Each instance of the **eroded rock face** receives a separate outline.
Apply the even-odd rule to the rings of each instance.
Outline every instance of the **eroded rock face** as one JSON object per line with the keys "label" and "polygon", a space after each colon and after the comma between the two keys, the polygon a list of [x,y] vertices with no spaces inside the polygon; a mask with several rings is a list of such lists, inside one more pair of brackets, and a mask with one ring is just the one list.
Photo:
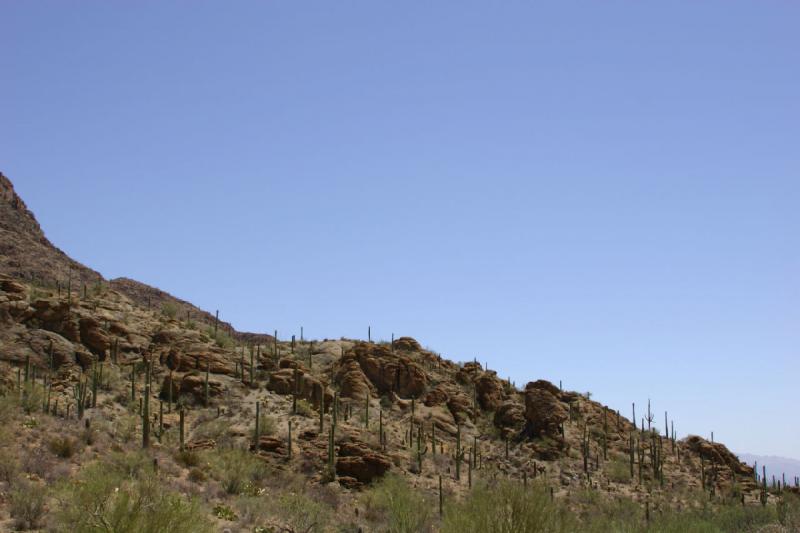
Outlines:
{"label": "eroded rock face", "polygon": [[178,400],[180,392],[180,383],[177,377],[167,374],[163,379],[159,396],[162,400],[167,401],[170,399],[169,392],[170,385],[172,388],[172,401],[174,402]]}
{"label": "eroded rock face", "polygon": [[498,378],[494,372],[484,372],[475,379],[475,389],[480,407],[485,410],[494,411],[501,405],[506,395],[502,381]]}
{"label": "eroded rock face", "polygon": [[527,384],[524,394],[525,398],[525,416],[527,423],[526,432],[531,436],[554,436],[560,433],[560,426],[568,417],[568,409],[558,398],[558,389],[548,382],[543,380]]}
{"label": "eroded rock face", "polygon": [[28,331],[28,342],[31,349],[40,355],[43,363],[48,364],[50,360],[50,354],[52,353],[53,364],[56,368],[68,364],[76,363],[76,357],[74,345],[59,335],[52,332],[40,329],[33,329]]}
{"label": "eroded rock face", "polygon": [[285,395],[293,394],[295,386],[295,373],[297,373],[297,392],[299,397],[308,401],[315,409],[319,410],[322,397],[324,394],[324,411],[327,412],[332,404],[333,400],[333,393],[328,389],[327,385],[311,375],[306,373],[301,369],[287,368],[283,368],[272,372],[271,371],[269,380],[267,384],[267,389],[278,394]]}
{"label": "eroded rock face", "polygon": [[506,401],[499,406],[495,412],[494,419],[495,426],[501,429],[507,434],[518,433],[524,425],[526,420],[525,413],[525,407],[519,403],[512,401]]}
{"label": "eroded rock face", "polygon": [[[258,451],[261,451],[281,455],[286,455],[287,451],[287,445],[284,439],[272,436],[267,436],[263,435],[259,437]],[[251,444],[250,449],[255,451],[255,444]]]}
{"label": "eroded rock face", "polygon": [[[205,375],[199,373],[191,372],[182,377],[178,390],[180,394],[187,394],[193,396],[196,402],[202,403],[205,399]],[[215,397],[221,395],[223,391],[222,383],[209,376],[209,397]]]}
{"label": "eroded rock face", "polygon": [[426,394],[423,399],[423,404],[429,407],[439,406],[443,406],[447,408],[456,424],[460,424],[465,422],[474,416],[473,407],[473,400],[469,397],[458,387],[451,383],[440,383]]}
{"label": "eroded rock face", "polygon": [[371,449],[363,442],[355,440],[339,444],[338,456],[336,462],[336,471],[337,475],[354,479],[363,484],[367,484],[384,475],[391,467],[391,461],[384,455]]}
{"label": "eroded rock face", "polygon": [[352,369],[351,361],[357,363],[363,373],[375,389],[381,394],[392,392],[401,397],[410,398],[420,397],[425,391],[427,384],[427,378],[423,369],[408,357],[392,352],[388,347],[371,343],[359,342],[344,354],[338,364],[339,369],[346,366]]}
{"label": "eroded rock face", "polygon": [[370,383],[357,361],[353,359],[341,362],[334,378],[339,385],[341,397],[360,400],[364,400],[372,394]]}
{"label": "eroded rock face", "polygon": [[80,342],[80,331],[76,317],[71,312],[71,307],[67,302],[61,301],[39,300],[33,303],[34,314],[31,320],[42,329],[48,330],[58,334],[72,342]]}
{"label": "eroded rock face", "polygon": [[90,317],[86,317],[79,320],[80,335],[82,344],[88,348],[90,352],[97,356],[100,361],[104,360],[107,352],[110,348],[110,342],[108,336],[103,330],[101,324],[95,319]]}
{"label": "eroded rock face", "polygon": [[0,291],[4,292],[9,301],[21,301],[27,299],[27,288],[22,284],[9,278],[0,278]]}
{"label": "eroded rock face", "polygon": [[724,445],[720,443],[712,443],[698,436],[690,436],[685,439],[686,443],[692,451],[696,453],[706,461],[718,465],[724,465],[733,470],[736,474],[750,478],[754,475],[753,468],[743,463]]}
{"label": "eroded rock face", "polygon": [[468,362],[461,367],[456,374],[455,378],[459,383],[466,384],[473,383],[478,376],[483,372],[482,366],[476,362]]}
{"label": "eroded rock face", "polygon": [[394,349],[397,351],[416,352],[420,352],[422,349],[421,345],[414,338],[410,337],[401,337],[394,340]]}

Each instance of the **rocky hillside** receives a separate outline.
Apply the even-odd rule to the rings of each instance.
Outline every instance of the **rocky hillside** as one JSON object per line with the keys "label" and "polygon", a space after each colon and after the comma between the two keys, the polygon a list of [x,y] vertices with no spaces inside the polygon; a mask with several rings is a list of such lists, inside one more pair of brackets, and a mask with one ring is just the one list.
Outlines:
{"label": "rocky hillside", "polygon": [[[15,279],[26,280],[37,286],[51,288],[71,286],[75,292],[100,284],[107,284],[139,306],[168,310],[170,314],[212,326],[218,321],[216,316],[166,292],[138,281],[126,278],[107,280],[99,273],[72,259],[48,240],[34,215],[15,191],[12,182],[0,172],[0,273]],[[268,342],[271,336],[235,331],[229,323],[223,321],[218,323],[218,328],[227,332],[234,337],[252,342]]]}
{"label": "rocky hillside", "polygon": [[[173,531],[379,531],[396,521],[397,493],[414,503],[415,526],[394,531],[465,531],[456,525],[460,511],[437,512],[477,497],[472,485],[540,491],[542,509],[561,505],[575,520],[554,512],[560,525],[542,531],[588,529],[600,511],[624,505],[634,531],[677,510],[736,508],[764,514],[794,488],[764,490],[753,471],[723,445],[695,436],[679,438],[642,420],[637,424],[602,404],[539,379],[519,389],[476,362],[454,362],[404,336],[389,344],[350,339],[327,339],[298,343],[265,336],[244,338],[172,310],[169,294],[159,299],[134,281],[106,283],[50,245],[26,208],[3,177],[3,275],[0,281],[0,448],[0,528],[74,527],[82,531],[108,530],[111,505],[129,505],[117,493],[150,500],[152,515],[169,514]],[[42,283],[43,279],[58,279],[73,267],[87,286]],[[126,521],[149,520],[126,507],[118,512]]]}

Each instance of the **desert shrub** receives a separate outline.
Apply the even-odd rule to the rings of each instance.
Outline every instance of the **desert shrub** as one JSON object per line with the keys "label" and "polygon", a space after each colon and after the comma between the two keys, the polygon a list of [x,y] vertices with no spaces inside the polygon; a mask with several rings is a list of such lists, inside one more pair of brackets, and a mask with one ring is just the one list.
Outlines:
{"label": "desert shrub", "polygon": [[204,422],[202,420],[193,431],[193,438],[199,440],[211,439],[215,441],[220,448],[230,447],[233,443],[232,430],[233,422],[218,418],[214,418]]}
{"label": "desert shrub", "polygon": [[185,451],[180,451],[175,454],[175,459],[177,463],[187,468],[195,467],[200,464],[200,457],[197,452],[188,450],[183,450]]}
{"label": "desert shrub", "polygon": [[208,326],[205,331],[205,337],[214,342],[218,346],[222,348],[229,348],[233,347],[235,343],[233,338],[226,332],[220,329],[217,330],[216,335],[212,326]]}
{"label": "desert shrub", "polygon": [[16,391],[4,391],[4,394],[0,395],[0,427],[5,427],[16,417],[19,404],[18,397]]}
{"label": "desert shrub", "polygon": [[76,450],[76,446],[75,441],[67,437],[57,437],[52,439],[48,443],[48,448],[52,453],[61,458],[69,458],[73,456]]}
{"label": "desert shrub", "polygon": [[313,417],[315,413],[313,408],[307,400],[303,399],[298,399],[296,403],[296,410],[297,414],[306,417]]}
{"label": "desert shrub", "polygon": [[131,413],[126,413],[117,417],[112,424],[112,437],[116,437],[124,443],[129,443],[136,438],[138,429],[140,422],[140,417]]}
{"label": "desert shrub", "polygon": [[[103,364],[103,378],[100,384],[100,389],[104,391],[115,391],[121,386],[122,380],[119,368],[117,366],[108,364]],[[129,394],[129,386],[125,391]],[[126,393],[126,398],[130,398]]]}
{"label": "desert shrub", "polygon": [[395,533],[415,533],[427,530],[431,512],[430,506],[419,493],[411,489],[402,477],[390,474],[386,476],[369,492],[365,494],[364,499],[366,507],[369,511],[368,518],[373,522],[383,521],[387,524],[386,532]]}
{"label": "desert shrub", "polygon": [[[19,463],[14,453],[11,452],[9,448],[0,447],[0,480],[9,483],[13,481],[19,470]],[[1,443],[0,446],[4,446]]]}
{"label": "desert shrub", "polygon": [[213,510],[213,514],[218,518],[228,521],[236,521],[238,518],[232,508],[226,505],[222,504],[216,504]]}
{"label": "desert shrub", "polygon": [[261,414],[260,418],[259,429],[261,435],[275,435],[277,428],[277,423],[275,418],[271,416],[265,414]]}
{"label": "desert shrub", "polygon": [[29,414],[35,411],[41,410],[43,397],[42,386],[31,383],[25,383],[22,388],[22,394],[19,400],[19,404],[26,414]]}
{"label": "desert shrub", "polygon": [[491,485],[483,483],[476,485],[463,501],[452,503],[447,507],[441,530],[444,533],[511,533],[524,531],[530,533],[544,532],[551,533],[575,531],[566,512],[559,504],[552,502],[545,486],[539,483],[533,483],[527,491],[520,489],[519,485],[503,481]]}
{"label": "desert shrub", "polygon": [[243,450],[237,449],[216,449],[208,455],[213,477],[219,481],[228,494],[248,494],[257,492],[259,484],[266,475],[266,468],[263,462],[253,455]]}
{"label": "desert shrub", "polygon": [[193,468],[189,471],[188,478],[189,480],[195,483],[201,483],[207,480],[207,476],[204,471],[198,468]]}
{"label": "desert shrub", "polygon": [[61,489],[56,531],[68,531],[72,533],[92,533],[100,531],[112,531],[116,533],[161,532],[180,533],[211,532],[211,526],[198,504],[167,488],[152,471],[140,470],[136,475],[126,475],[124,464],[135,464],[139,458],[128,461],[120,461],[116,464],[95,463],[84,468],[75,481],[64,484]]}
{"label": "desert shrub", "polygon": [[606,474],[611,481],[619,483],[629,483],[631,479],[629,460],[621,456],[616,456],[606,465]]}
{"label": "desert shrub", "polygon": [[276,510],[280,520],[286,524],[290,531],[301,531],[313,533],[326,531],[331,518],[331,511],[323,505],[313,500],[303,493],[284,493],[278,498]]}
{"label": "desert shrub", "polygon": [[38,528],[45,514],[45,509],[46,489],[35,485],[27,480],[20,480],[11,494],[10,516],[14,521],[15,528],[25,530]]}
{"label": "desert shrub", "polygon": [[177,305],[173,302],[163,302],[161,306],[161,311],[162,315],[170,319],[174,319],[177,315],[178,309]]}

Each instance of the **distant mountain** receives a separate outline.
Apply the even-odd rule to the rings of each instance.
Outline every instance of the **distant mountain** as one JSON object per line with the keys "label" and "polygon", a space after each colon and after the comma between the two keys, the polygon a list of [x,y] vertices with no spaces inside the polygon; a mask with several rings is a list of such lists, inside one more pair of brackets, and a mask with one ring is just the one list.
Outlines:
{"label": "distant mountain", "polygon": [[790,458],[774,456],[767,456],[744,453],[739,455],[740,460],[752,466],[757,462],[759,475],[762,473],[762,466],[765,466],[768,480],[771,480],[773,474],[778,480],[785,474],[787,483],[794,484],[794,477],[800,477],[800,460]]}

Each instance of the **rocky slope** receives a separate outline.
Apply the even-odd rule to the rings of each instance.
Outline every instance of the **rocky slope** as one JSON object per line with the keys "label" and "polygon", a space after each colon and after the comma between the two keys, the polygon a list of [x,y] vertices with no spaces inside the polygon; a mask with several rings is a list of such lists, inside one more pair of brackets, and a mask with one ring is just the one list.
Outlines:
{"label": "rocky slope", "polygon": [[[7,415],[22,429],[6,445],[18,450],[18,463],[40,457],[28,478],[45,486],[110,453],[146,447],[176,491],[201,498],[211,508],[231,505],[231,491],[220,489],[226,469],[201,471],[179,451],[180,408],[185,416],[184,446],[191,453],[219,459],[226,450],[245,449],[280,479],[299,476],[304,487],[324,487],[326,496],[336,500],[337,522],[371,530],[358,493],[391,471],[403,477],[434,502],[440,489],[449,498],[458,498],[477,480],[511,479],[524,485],[535,480],[551,488],[553,498],[569,498],[589,488],[610,499],[624,497],[655,511],[691,506],[701,492],[720,504],[731,499],[756,506],[762,497],[753,472],[723,445],[694,436],[682,439],[637,425],[598,402],[539,379],[519,389],[476,362],[456,363],[422,347],[414,338],[403,337],[390,344],[351,339],[321,340],[295,344],[265,336],[228,335],[222,327],[215,334],[209,314],[202,320],[170,311],[163,303],[189,304],[130,280],[105,283],[100,275],[74,262],[50,244],[6,178],[2,177],[2,274],[0,278],[0,392],[20,403],[20,414]],[[82,444],[63,473],[50,450],[54,434]],[[255,526],[242,517],[222,517],[215,511],[219,526],[245,531]],[[43,280],[62,279],[69,272],[89,285],[84,292],[73,282],[71,291]],[[286,519],[278,508],[258,520],[287,532]],[[283,490],[260,479],[254,498],[271,489],[273,496]],[[9,516],[9,503],[0,488],[0,516]],[[92,439],[85,439],[84,426],[99,431]],[[262,415],[256,430],[256,409]]]}

